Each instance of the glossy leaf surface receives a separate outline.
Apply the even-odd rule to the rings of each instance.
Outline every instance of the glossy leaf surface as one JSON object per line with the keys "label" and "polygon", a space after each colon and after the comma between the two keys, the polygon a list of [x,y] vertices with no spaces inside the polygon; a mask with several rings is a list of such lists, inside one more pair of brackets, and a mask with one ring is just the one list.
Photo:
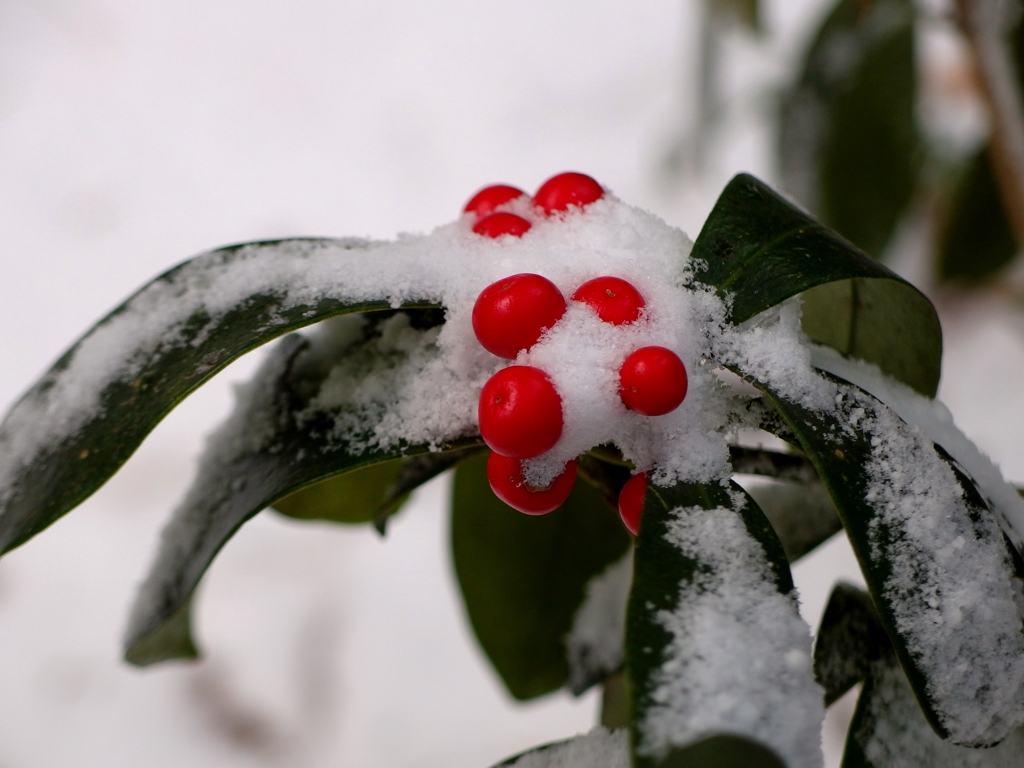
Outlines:
{"label": "glossy leaf surface", "polygon": [[[741,173],[724,189],[693,247],[692,258],[702,260],[708,267],[696,273],[696,278],[732,299],[731,320],[738,324],[807,290],[803,328],[812,340],[835,347],[839,352],[877,364],[884,372],[928,396],[933,396],[938,386],[942,349],[941,330],[935,308],[918,290],[754,178]],[[820,301],[810,289],[818,287],[827,292]]]}
{"label": "glossy leaf surface", "polygon": [[[289,331],[336,315],[392,308],[386,300],[347,301],[301,282],[310,274],[354,250],[371,247],[366,241],[306,239],[256,243],[224,248],[195,257],[153,280],[102,320],[58,360],[48,373],[14,405],[0,428],[0,552],[16,547],[58,519],[98,489],[129,457],[155,425],[188,394],[241,355]],[[296,285],[283,285],[282,275],[294,278]],[[428,300],[414,306],[434,306]]]}
{"label": "glossy leaf surface", "polygon": [[825,20],[807,54],[800,77],[783,101],[780,135],[780,152],[786,188],[825,222],[875,258],[881,256],[914,192],[920,157],[915,115],[917,83],[914,34],[914,9],[910,0],[876,0],[868,4],[857,0],[841,0]]}
{"label": "glossy leaf surface", "polygon": [[462,462],[455,471],[452,513],[452,549],[455,569],[470,622],[481,645],[511,694],[520,701],[533,698],[565,685],[568,673],[564,636],[569,632],[574,614],[582,602],[587,582],[622,557],[630,540],[616,512],[609,508],[598,491],[579,478],[568,500],[554,512],[538,517],[521,514],[497,499],[489,487],[486,475],[486,454]]}

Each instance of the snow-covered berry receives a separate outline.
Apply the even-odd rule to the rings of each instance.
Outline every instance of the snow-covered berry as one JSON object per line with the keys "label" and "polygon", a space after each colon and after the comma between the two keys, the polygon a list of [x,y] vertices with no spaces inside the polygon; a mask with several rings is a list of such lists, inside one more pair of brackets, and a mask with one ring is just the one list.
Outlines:
{"label": "snow-covered berry", "polygon": [[535,205],[539,207],[547,214],[565,211],[571,206],[583,207],[601,198],[605,192],[596,180],[584,174],[573,172],[565,172],[552,177],[542,184],[534,196],[533,200]]}
{"label": "snow-covered berry", "polygon": [[472,325],[477,338],[483,347],[495,355],[508,359],[514,359],[521,351],[534,345],[546,329],[552,327],[562,316],[566,309],[565,299],[557,287],[549,280],[539,275],[528,273],[521,273],[502,279],[485,288],[478,297],[472,312]]}
{"label": "snow-covered berry", "polygon": [[511,458],[523,459],[537,456],[553,447],[560,437],[563,429],[562,401],[549,377],[540,369],[528,366],[511,366],[497,372],[487,381],[482,390],[478,410],[479,425],[482,438],[493,451]]}
{"label": "snow-covered berry", "polygon": [[576,478],[576,461],[569,461],[563,471],[546,487],[542,489],[533,488],[523,479],[521,461],[492,452],[488,460],[487,474],[490,485],[496,496],[511,507],[526,514],[541,515],[553,511],[567,499],[573,488]]}
{"label": "snow-covered berry", "polygon": [[585,282],[574,292],[572,299],[586,304],[593,308],[602,321],[615,325],[620,325],[637,321],[645,304],[643,297],[632,284],[620,278],[609,276],[602,276]]}
{"label": "snow-covered berry", "polygon": [[520,216],[507,212],[496,212],[479,219],[473,227],[475,233],[492,238],[496,238],[505,235],[520,237],[531,228],[530,222]]}
{"label": "snow-covered berry", "polygon": [[499,184],[486,187],[477,192],[469,201],[464,208],[464,212],[474,213],[479,219],[492,213],[499,207],[527,193],[513,186]]}
{"label": "snow-covered berry", "polygon": [[647,416],[660,416],[675,410],[684,400],[687,390],[687,374],[684,364],[676,354],[667,348],[658,346],[648,346],[636,350],[627,357],[620,369],[619,376],[619,394],[624,404],[632,410]]}
{"label": "snow-covered berry", "polygon": [[643,472],[632,476],[621,489],[618,500],[618,509],[621,519],[628,530],[634,535],[638,535],[640,519],[647,485],[647,473]]}

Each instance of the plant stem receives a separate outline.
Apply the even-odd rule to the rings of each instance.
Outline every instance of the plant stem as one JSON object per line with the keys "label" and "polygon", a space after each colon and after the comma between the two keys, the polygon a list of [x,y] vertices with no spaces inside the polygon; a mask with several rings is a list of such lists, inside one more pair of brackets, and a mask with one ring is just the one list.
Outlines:
{"label": "plant stem", "polygon": [[994,173],[1018,247],[1024,247],[1024,107],[1012,52],[1009,43],[1009,15],[1002,0],[957,0],[960,26],[971,48],[980,83],[982,95],[988,106],[992,125],[989,144]]}

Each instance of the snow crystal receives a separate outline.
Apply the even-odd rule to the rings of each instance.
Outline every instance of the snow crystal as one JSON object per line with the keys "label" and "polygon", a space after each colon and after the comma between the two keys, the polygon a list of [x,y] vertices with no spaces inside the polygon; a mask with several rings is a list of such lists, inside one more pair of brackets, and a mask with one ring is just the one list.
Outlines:
{"label": "snow crystal", "polygon": [[1020,768],[1024,754],[1024,732],[1017,730],[1010,734],[1005,741],[992,749],[973,749],[954,745],[939,738],[927,722],[901,669],[894,662],[876,662],[871,669],[872,685],[861,730],[854,734],[863,747],[865,755],[872,765],[878,768],[918,765],[933,768]]}
{"label": "snow crystal", "polygon": [[799,618],[795,596],[780,595],[763,549],[748,532],[741,517],[734,510],[693,508],[674,509],[666,537],[688,557],[701,563],[692,583],[684,583],[676,611],[661,611],[657,618],[673,637],[654,680],[653,702],[639,727],[639,752],[658,758],[670,750],[715,733],[725,732],[745,736],[772,748],[793,768],[809,768],[822,765],[820,729],[824,715],[822,690],[812,677],[810,628]]}
{"label": "snow crystal", "polygon": [[624,658],[623,650],[626,612],[633,572],[633,551],[630,547],[624,556],[588,582],[584,599],[574,616],[571,629],[565,640],[569,670],[569,689],[579,693],[595,680],[620,668]]}
{"label": "snow crystal", "polygon": [[608,730],[599,726],[585,735],[529,752],[511,762],[502,764],[510,768],[629,768],[630,764],[628,732],[624,729]]}
{"label": "snow crystal", "polygon": [[844,413],[859,416],[858,428],[871,437],[872,453],[866,467],[869,479],[865,497],[877,512],[869,527],[875,557],[887,559],[891,568],[883,588],[892,608],[897,629],[926,678],[926,689],[944,726],[956,742],[964,744],[991,744],[1024,722],[1024,633],[1013,584],[1013,571],[1000,528],[988,515],[973,515],[964,498],[964,491],[952,469],[921,430],[907,424],[888,408],[877,406],[871,398],[852,386],[840,386]]}

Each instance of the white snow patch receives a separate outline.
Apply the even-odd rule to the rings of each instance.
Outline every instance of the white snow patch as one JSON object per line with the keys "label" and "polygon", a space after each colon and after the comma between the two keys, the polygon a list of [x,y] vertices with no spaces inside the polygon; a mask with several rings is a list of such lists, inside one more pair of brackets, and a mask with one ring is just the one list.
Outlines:
{"label": "white snow patch", "polygon": [[725,732],[745,736],[773,748],[791,768],[811,768],[822,765],[820,730],[824,714],[822,690],[812,676],[810,631],[799,616],[795,597],[778,593],[774,577],[760,544],[749,535],[741,517],[734,510],[691,508],[674,509],[666,538],[701,565],[692,583],[683,584],[677,610],[660,612],[658,619],[673,637],[654,680],[653,703],[639,726],[639,753],[657,758],[708,735]]}
{"label": "white snow patch", "polygon": [[624,640],[626,612],[633,574],[633,550],[631,546],[624,556],[588,582],[584,599],[574,616],[571,629],[565,640],[569,670],[569,688],[578,691],[597,675],[613,673],[622,665],[624,657]]}
{"label": "white snow patch", "polygon": [[596,727],[587,734],[556,744],[526,753],[513,762],[505,764],[510,768],[629,768],[630,764],[628,733],[626,729],[608,730],[602,727]]}
{"label": "white snow patch", "polygon": [[862,727],[869,732],[857,734],[871,765],[880,768],[891,766],[927,766],[931,768],[1020,768],[1024,754],[1024,732],[1016,730],[997,746],[990,749],[974,749],[957,746],[939,738],[928,724],[901,669],[894,663],[879,662],[873,665],[872,673],[872,686]]}

